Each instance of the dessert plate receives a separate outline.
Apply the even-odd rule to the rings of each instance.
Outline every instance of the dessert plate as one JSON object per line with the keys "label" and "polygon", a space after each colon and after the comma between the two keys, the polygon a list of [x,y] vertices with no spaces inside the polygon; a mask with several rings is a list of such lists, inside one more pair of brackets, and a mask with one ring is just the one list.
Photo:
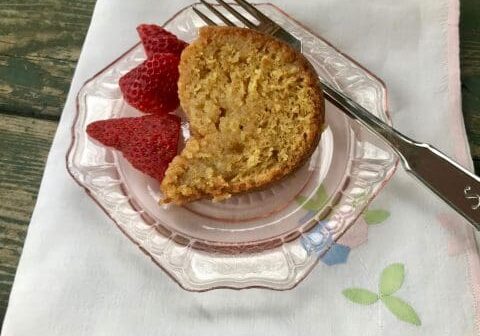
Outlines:
{"label": "dessert plate", "polygon": [[[85,131],[88,124],[96,120],[141,115],[123,100],[118,84],[119,78],[145,59],[142,45],[137,44],[102,71],[85,83],[78,95],[76,119],[74,123],[72,143],[67,156],[67,168],[73,177],[131,240],[184,289],[195,291],[202,291],[217,288],[236,288],[261,287],[280,290],[292,288],[302,280],[314,266],[321,255],[348,229],[393,174],[397,164],[396,156],[388,146],[327,102],[326,107],[327,124],[318,147],[308,162],[293,175],[267,189],[233,197],[223,202],[199,201],[183,206],[158,206],[161,196],[158,182],[134,169],[118,152],[96,144],[89,139]],[[318,36],[313,34],[273,5],[260,4],[259,9],[303,42],[302,51],[312,64],[320,76],[354,99],[384,121],[389,122],[386,106],[386,88],[380,80]],[[164,24],[165,28],[187,42],[195,39],[199,27],[205,25],[188,6]],[[182,144],[189,136],[188,124],[181,109],[174,112],[182,117]]]}

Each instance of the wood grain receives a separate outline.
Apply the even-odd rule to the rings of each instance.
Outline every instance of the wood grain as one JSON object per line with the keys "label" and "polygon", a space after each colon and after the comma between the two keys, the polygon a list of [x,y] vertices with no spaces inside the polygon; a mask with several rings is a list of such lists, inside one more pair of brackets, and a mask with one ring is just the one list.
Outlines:
{"label": "wood grain", "polygon": [[5,311],[11,286],[22,248],[31,214],[34,206],[46,159],[57,124],[56,122],[31,118],[4,115],[0,114],[0,244],[0,316],[2,320]]}
{"label": "wood grain", "polygon": [[84,37],[89,24],[95,0],[74,1],[70,0],[47,0],[37,1],[15,0],[0,0],[0,192],[0,323],[2,322],[14,276],[35,201],[45,162],[57,123],[49,120],[58,120],[63,107]]}
{"label": "wood grain", "polygon": [[470,145],[472,157],[474,161],[476,174],[480,174],[480,2],[477,0],[461,0],[460,37],[460,55],[462,83],[462,105],[465,123]]}
{"label": "wood grain", "polygon": [[90,21],[94,0],[83,0],[79,1],[65,0],[48,0],[38,1],[16,0],[2,0],[0,7],[0,111],[10,114],[32,116],[53,119],[58,119],[62,110],[65,98],[86,31]]}

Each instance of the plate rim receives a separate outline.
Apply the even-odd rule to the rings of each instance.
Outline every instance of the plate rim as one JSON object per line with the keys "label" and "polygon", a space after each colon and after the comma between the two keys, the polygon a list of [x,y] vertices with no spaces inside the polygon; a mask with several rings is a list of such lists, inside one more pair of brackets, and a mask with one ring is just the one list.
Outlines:
{"label": "plate rim", "polygon": [[[65,155],[66,169],[70,176],[103,211],[107,216],[120,230],[128,239],[132,242],[159,267],[176,283],[183,289],[192,292],[203,292],[216,289],[228,289],[239,290],[255,288],[267,289],[277,291],[283,291],[293,289],[303,281],[312,271],[320,260],[321,254],[316,258],[311,266],[300,277],[295,280],[291,286],[286,286],[279,288],[266,285],[261,285],[255,284],[243,287],[240,281],[240,286],[226,285],[214,285],[207,288],[191,288],[186,286],[176,277],[172,271],[167,268],[133,238],[118,222],[101,203],[88,187],[81,182],[77,175],[79,173],[71,163],[70,157],[73,156],[77,138],[76,134],[76,127],[80,117],[80,102],[81,96],[87,85],[105,72],[113,65],[139,46],[142,42],[138,42],[132,46],[85,81],[79,89],[75,99],[75,114],[70,129],[70,143]],[[388,93],[386,85],[384,81],[350,56],[341,51],[333,44],[329,41],[311,30],[306,26],[292,17],[279,7],[269,2],[263,2],[254,4],[261,6],[269,6],[327,45],[378,82],[383,90],[384,97],[381,103],[385,116],[387,124],[392,125],[392,120],[390,112],[388,108]],[[392,166],[385,176],[379,184],[377,190],[373,192],[364,205],[365,210],[370,204],[378,195],[395,174],[399,164],[399,156],[394,156]],[[196,3],[185,6],[179,10],[161,25],[163,27],[167,25],[189,9],[200,3]],[[333,241],[337,241],[356,223],[357,219],[361,216],[362,212],[359,212],[351,222]],[[129,200],[129,204],[138,212],[137,206]],[[301,234],[286,241],[290,242],[299,238]],[[190,246],[195,249],[205,253],[205,250],[197,247]],[[286,242],[280,240],[280,244],[270,247],[272,248],[281,245]],[[158,230],[157,226],[153,226],[160,235],[165,235]],[[271,241],[267,241],[266,243],[279,240],[277,236]],[[244,242],[241,246],[249,246],[249,242]],[[331,244],[322,254],[326,253],[333,244]],[[313,228],[316,225],[310,225],[309,230]],[[169,231],[167,228],[162,227],[162,230]],[[176,243],[184,244],[173,239]],[[221,243],[215,247],[221,247]],[[121,185],[123,189],[123,183]]]}

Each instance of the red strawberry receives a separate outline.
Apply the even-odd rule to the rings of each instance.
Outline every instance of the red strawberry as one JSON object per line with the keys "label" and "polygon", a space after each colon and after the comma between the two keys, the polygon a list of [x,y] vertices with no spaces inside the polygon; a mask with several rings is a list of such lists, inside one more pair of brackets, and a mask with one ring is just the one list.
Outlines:
{"label": "red strawberry", "polygon": [[139,35],[142,40],[147,37],[158,36],[176,37],[175,35],[162,27],[154,24],[139,24],[141,25],[137,26],[137,31]]}
{"label": "red strawberry", "polygon": [[121,151],[124,156],[135,168],[152,177],[160,181],[162,180],[169,163],[177,155],[177,147],[180,130],[180,117],[168,114],[163,115],[150,115],[139,117],[104,120],[97,121],[88,125],[87,130],[88,135],[97,140],[103,144],[114,148]]}
{"label": "red strawberry", "polygon": [[178,66],[179,62],[179,57],[173,54],[167,53],[162,54],[156,54],[120,78],[119,84],[125,100],[132,106],[143,112],[160,114],[167,113],[176,109],[179,104],[179,100],[177,92],[177,83],[179,76]]}
{"label": "red strawberry", "polygon": [[173,34],[161,27],[156,25],[142,24],[137,27],[137,31],[140,37],[146,53],[148,58],[153,57],[154,54],[159,53],[171,53],[175,54],[179,56],[184,48],[189,44],[179,39]]}

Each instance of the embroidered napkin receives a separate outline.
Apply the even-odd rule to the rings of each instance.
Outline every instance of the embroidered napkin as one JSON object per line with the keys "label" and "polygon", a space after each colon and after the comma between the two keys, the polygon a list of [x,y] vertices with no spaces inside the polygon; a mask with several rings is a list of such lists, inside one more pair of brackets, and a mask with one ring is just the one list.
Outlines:
{"label": "embroidered napkin", "polygon": [[[65,161],[75,109],[75,96],[84,82],[139,40],[134,29],[140,22],[163,22],[191,1],[115,0],[99,0],[51,151],[10,299],[2,335],[268,335],[480,335],[480,267],[478,251],[473,232],[454,212],[400,168],[357,225],[322,260],[306,280],[293,290],[281,292],[257,289],[239,291],[219,290],[202,293],[191,293],[182,290],[126,238],[73,180],[66,174]],[[359,62],[385,81],[389,94],[389,106],[395,127],[414,138],[432,143],[471,169],[471,164],[460,107],[458,45],[458,0],[316,0],[292,1],[282,0],[274,3]]]}

